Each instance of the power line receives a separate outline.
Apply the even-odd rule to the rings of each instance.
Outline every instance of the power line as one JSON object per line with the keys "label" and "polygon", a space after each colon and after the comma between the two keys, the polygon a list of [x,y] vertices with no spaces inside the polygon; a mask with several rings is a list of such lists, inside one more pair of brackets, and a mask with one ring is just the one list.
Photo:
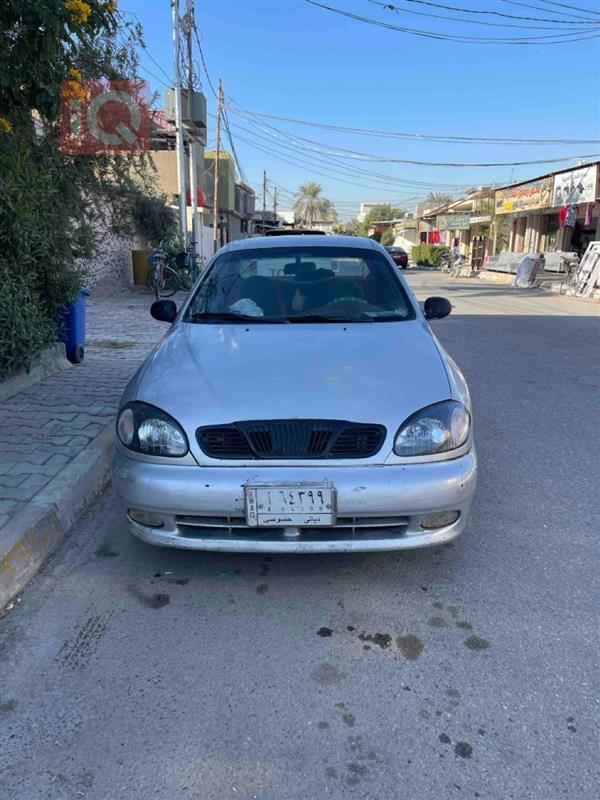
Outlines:
{"label": "power line", "polygon": [[[272,146],[284,147],[271,142],[271,148],[238,134],[238,140],[242,141],[254,148],[292,166],[303,168],[309,167],[314,174],[351,185],[371,190],[376,189],[381,192],[392,191],[399,193],[398,184],[406,185],[415,188],[429,189],[434,188],[451,188],[447,185],[442,185],[438,183],[432,183],[412,182],[401,179],[388,178],[389,182],[383,185],[376,186],[378,182],[381,184],[381,179],[370,179],[370,183],[360,183],[348,179],[348,175],[354,177],[355,173],[350,172],[348,168],[335,172],[337,167],[328,163],[328,167],[322,167],[318,161],[315,167],[315,157],[310,161],[295,154],[291,155],[287,153],[283,155],[279,152],[273,150]],[[452,188],[465,188],[472,184],[462,184],[460,185],[452,185]]]}
{"label": "power line", "polygon": [[[516,166],[523,166],[555,163],[563,161],[593,159],[600,156],[598,153],[550,158],[507,162],[446,162],[426,161],[411,159],[403,159],[372,154],[340,147],[330,148],[308,138],[293,135],[263,123],[267,127],[284,136],[292,138],[318,148],[318,152],[331,156],[339,155],[356,160],[380,163],[394,163],[421,166],[427,166],[459,168],[469,167],[474,168],[482,168]],[[248,119],[235,108],[230,106],[232,111],[243,118],[248,122],[252,123],[252,119]]]}
{"label": "power line", "polygon": [[[301,159],[297,157],[293,160],[289,157],[285,156],[242,136],[238,135],[238,140],[242,141],[257,150],[292,166],[299,167],[303,169],[310,168],[313,173],[321,176],[354,186],[371,190],[373,189],[373,183],[367,184],[349,180],[336,174],[327,173],[322,167],[315,167],[313,163]],[[383,188],[379,191],[385,191]]]}
{"label": "power line", "polygon": [[[166,78],[169,82],[169,88],[172,88],[172,76],[169,75],[159,62],[155,59],[142,38],[141,44],[143,51]],[[128,11],[120,11],[119,14],[126,14],[134,18],[140,28],[143,29],[143,26],[138,16],[134,12]],[[162,80],[153,75],[158,81]],[[151,75],[154,73],[152,73],[147,70]]]}
{"label": "power line", "polygon": [[[511,19],[518,19],[532,21],[549,22],[559,24],[559,27],[537,26],[499,22],[488,22],[477,19],[463,19],[459,17],[417,11],[412,9],[400,8],[392,4],[373,0],[367,0],[371,3],[387,10],[403,14],[407,13],[432,18],[448,20],[455,22],[504,28],[516,28],[520,30],[564,30],[560,25],[582,25],[583,23],[572,20],[557,20],[528,17],[521,17],[493,11],[485,11],[465,9],[431,2],[427,0],[402,0],[408,3],[418,3],[424,5],[462,13],[483,14],[495,15]],[[597,26],[600,21],[590,20],[585,24]],[[570,33],[585,33],[585,28]]]}
{"label": "power line", "polygon": [[238,171],[239,174],[242,181],[247,184],[248,182],[240,163],[235,147],[225,106],[223,104],[222,112],[222,116],[228,138]]}
{"label": "power line", "polygon": [[600,17],[600,13],[589,9],[584,9],[577,7],[569,5],[564,4],[560,2],[556,2],[555,0],[542,0],[545,4],[550,5],[558,6],[570,9],[571,10],[580,11],[584,13],[589,13],[597,15]]}
{"label": "power line", "polygon": [[218,97],[218,94],[213,84],[209,74],[205,58],[201,44],[198,32],[196,25],[194,25],[194,32],[202,63],[204,70],[209,86],[215,97]]}
{"label": "power line", "polygon": [[586,35],[573,37],[575,30],[568,33],[539,36],[506,38],[478,37],[464,35],[444,34],[425,30],[393,25],[388,23],[359,15],[312,0],[305,0],[305,2],[336,14],[368,24],[394,31],[406,33],[421,37],[445,41],[452,41],[460,43],[505,44],[526,45],[546,45],[600,38],[600,34],[595,33],[590,36]]}
{"label": "power line", "polygon": [[139,63],[139,68],[145,72],[168,89],[172,89],[172,85],[173,84],[169,85],[163,80],[145,66]]}
{"label": "power line", "polygon": [[555,11],[546,7],[541,7],[537,5],[533,5],[526,3],[520,2],[517,0],[501,0],[501,2],[511,5],[529,8],[541,11],[545,13],[551,13],[557,15],[565,16],[573,18],[580,20],[588,21],[588,19],[575,14],[568,14],[565,12],[559,11]]}
{"label": "power line", "polygon": [[[324,156],[311,150],[307,151],[306,147],[299,147],[289,135],[282,142],[280,137],[262,128],[258,128],[264,135],[253,130],[249,130],[238,123],[235,127],[245,133],[258,138],[269,145],[278,147],[284,150],[290,150],[296,158],[298,153],[304,158],[312,159],[311,163],[324,164],[328,170],[338,170],[343,175],[357,176],[361,178],[367,177],[379,183],[389,183],[394,185],[403,184],[413,187],[442,187],[441,183],[414,181],[391,176],[360,168],[353,164],[349,164],[340,157],[330,155]],[[442,184],[446,188],[466,188],[473,184]]]}
{"label": "power line", "polygon": [[423,141],[454,143],[486,143],[518,145],[547,145],[600,144],[600,139],[527,139],[488,137],[456,136],[440,134],[427,134],[389,131],[350,127],[337,124],[332,124],[252,111],[251,116],[282,121],[329,130],[386,138],[394,138]]}
{"label": "power line", "polygon": [[[461,14],[472,14],[485,15],[521,20],[528,22],[552,22],[564,25],[581,25],[584,23],[573,20],[566,20],[550,19],[542,17],[525,17],[514,14],[505,14],[500,11],[483,11],[479,9],[465,8],[460,8],[456,6],[448,6],[441,3],[434,3],[429,0],[401,0],[406,3],[417,3],[424,6],[430,6],[434,8],[442,8],[447,11],[455,11]],[[508,23],[485,23],[479,20],[462,19],[455,17],[439,16],[435,14],[421,14],[421,16],[431,16],[440,19],[448,19],[480,25],[493,25],[495,27],[519,28],[523,30],[561,30],[561,28],[548,28],[531,25],[512,25]],[[371,4],[393,11],[415,14],[419,12],[399,8],[390,3],[384,3],[377,0],[367,0]],[[586,20],[587,25],[598,25],[600,21],[592,20]]]}

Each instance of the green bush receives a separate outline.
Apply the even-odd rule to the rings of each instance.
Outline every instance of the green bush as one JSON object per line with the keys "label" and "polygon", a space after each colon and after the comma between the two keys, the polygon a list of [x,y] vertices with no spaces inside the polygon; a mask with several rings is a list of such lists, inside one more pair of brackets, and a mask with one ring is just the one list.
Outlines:
{"label": "green bush", "polygon": [[2,289],[0,296],[0,379],[28,365],[56,337],[55,318],[60,308],[75,297],[80,289],[82,277],[74,268],[74,259],[89,254],[91,245],[88,227],[73,225],[73,206],[77,204],[78,196],[74,196],[69,164],[59,156],[51,137],[31,134],[30,126],[7,135],[0,135],[0,275]]}
{"label": "green bush", "polygon": [[0,380],[4,379],[20,369],[29,366],[33,358],[55,339],[55,326],[40,306],[32,278],[10,270],[4,265],[0,265],[0,280],[2,287],[0,294],[0,358]]}
{"label": "green bush", "polygon": [[412,261],[416,264],[423,264],[436,267],[440,265],[442,257],[449,253],[449,248],[445,246],[435,245],[417,245],[412,248]]}
{"label": "green bush", "polygon": [[[61,309],[77,295],[85,278],[85,262],[96,252],[98,228],[131,235],[134,202],[140,192],[152,195],[147,157],[130,154],[67,155],[60,151],[60,86],[66,80],[72,91],[82,91],[81,80],[112,81],[135,78],[139,74],[137,48],[143,44],[140,25],[126,21],[116,10],[116,4],[97,0],[43,0],[14,0],[0,4],[0,281],[0,380],[26,366],[56,337],[56,319]],[[166,214],[157,204],[152,211],[155,219]]]}

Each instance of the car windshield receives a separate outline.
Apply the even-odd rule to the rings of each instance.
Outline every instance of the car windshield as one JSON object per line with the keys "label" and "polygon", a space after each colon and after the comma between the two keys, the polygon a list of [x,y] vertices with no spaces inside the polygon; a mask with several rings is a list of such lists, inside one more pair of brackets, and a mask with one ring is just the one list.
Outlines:
{"label": "car windshield", "polygon": [[392,266],[382,254],[374,249],[340,247],[293,247],[231,250],[218,256],[194,295],[183,320],[196,323],[225,322],[263,323],[270,322],[359,322],[398,321],[414,318],[414,311],[403,287],[396,277]]}

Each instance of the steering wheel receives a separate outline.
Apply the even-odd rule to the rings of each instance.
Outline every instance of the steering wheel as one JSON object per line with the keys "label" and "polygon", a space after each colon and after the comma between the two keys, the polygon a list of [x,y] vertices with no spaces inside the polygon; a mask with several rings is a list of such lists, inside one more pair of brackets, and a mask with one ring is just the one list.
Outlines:
{"label": "steering wheel", "polygon": [[354,296],[349,296],[345,297],[339,297],[332,300],[322,307],[324,309],[328,309],[337,307],[343,304],[346,307],[354,308],[358,310],[367,308],[372,309],[373,305],[365,299]]}

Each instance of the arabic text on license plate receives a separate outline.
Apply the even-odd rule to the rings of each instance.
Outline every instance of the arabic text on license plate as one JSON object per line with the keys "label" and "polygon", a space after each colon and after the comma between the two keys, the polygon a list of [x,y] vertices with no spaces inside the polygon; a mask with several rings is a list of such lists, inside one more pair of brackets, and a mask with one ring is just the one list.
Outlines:
{"label": "arabic text on license plate", "polygon": [[283,527],[292,526],[330,526],[334,524],[334,489],[329,485],[311,485],[307,484],[283,485],[247,485],[245,490],[246,500],[246,519],[249,526]]}

